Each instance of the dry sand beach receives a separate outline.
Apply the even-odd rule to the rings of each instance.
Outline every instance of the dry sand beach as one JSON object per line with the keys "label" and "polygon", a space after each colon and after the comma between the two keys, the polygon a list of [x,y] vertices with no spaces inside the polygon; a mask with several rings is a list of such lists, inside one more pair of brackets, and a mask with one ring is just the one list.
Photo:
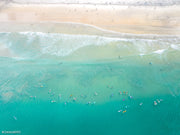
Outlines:
{"label": "dry sand beach", "polygon": [[[1,4],[0,17],[0,31],[33,31],[56,32],[70,32],[69,26],[65,27],[64,23],[70,23],[74,24],[78,23],[79,25],[84,24],[94,29],[102,31],[102,30],[107,30],[111,32],[129,33],[140,34],[169,34],[180,35],[180,6],[178,5],[165,6],[153,5],[147,6],[141,4],[133,7],[131,0],[131,4],[127,5],[127,2],[123,5],[103,3],[102,2],[97,4],[93,3],[88,5],[88,2],[84,4],[80,1],[81,4],[73,4],[67,1],[64,5],[63,2],[56,4],[47,4],[49,3],[40,4],[37,2],[28,4],[23,1],[18,2],[16,0],[15,2],[5,3]],[[72,31],[77,28],[71,27]],[[81,33],[80,29],[77,30]]]}

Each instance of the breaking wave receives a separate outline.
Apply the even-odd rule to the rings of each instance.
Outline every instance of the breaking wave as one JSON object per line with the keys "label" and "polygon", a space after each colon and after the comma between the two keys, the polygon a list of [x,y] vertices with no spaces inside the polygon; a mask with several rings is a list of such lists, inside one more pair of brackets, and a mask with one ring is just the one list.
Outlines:
{"label": "breaking wave", "polygon": [[124,37],[108,37],[92,35],[73,35],[57,33],[52,33],[32,32],[20,32],[16,33],[0,33],[0,52],[3,48],[10,49],[7,51],[12,52],[13,56],[16,56],[20,58],[36,58],[41,57],[39,58],[46,57],[65,57],[69,56],[78,51],[81,52],[86,53],[88,47],[94,48],[91,54],[92,56],[95,53],[102,53],[101,49],[107,48],[109,54],[123,56],[140,55],[157,54],[161,55],[169,50],[180,50],[180,38],[176,36],[177,37],[168,37],[156,36],[152,38],[147,37],[147,38],[143,35],[142,37],[138,36],[139,37],[132,37],[128,36],[128,38]]}

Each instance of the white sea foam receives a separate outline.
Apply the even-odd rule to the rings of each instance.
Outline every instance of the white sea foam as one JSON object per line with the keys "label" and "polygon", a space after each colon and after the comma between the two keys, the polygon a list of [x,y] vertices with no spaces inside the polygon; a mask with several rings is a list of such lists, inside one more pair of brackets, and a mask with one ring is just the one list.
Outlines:
{"label": "white sea foam", "polygon": [[161,54],[166,50],[164,49],[162,49],[160,50],[155,51],[152,53]]}
{"label": "white sea foam", "polygon": [[171,47],[172,48],[176,50],[180,50],[180,46],[172,44]]}
{"label": "white sea foam", "polygon": [[141,53],[138,55],[143,56],[146,54]]}
{"label": "white sea foam", "polygon": [[[26,31],[28,32],[10,33],[0,33],[0,44],[4,44],[8,48],[14,52],[20,58],[25,58],[29,57],[30,58],[42,56],[42,55],[62,57],[67,56],[73,53],[79,49],[82,48],[90,46],[94,46],[96,49],[96,46],[110,46],[112,45],[117,47],[117,51],[133,53],[133,55],[138,55],[142,56],[148,54],[154,53],[158,54],[162,54],[166,49],[167,51],[170,47],[171,48],[178,50],[179,39],[176,37],[165,38],[161,37],[153,39],[145,38],[144,34],[141,39],[140,35],[138,38],[133,36],[131,37],[119,37],[112,38],[114,37],[108,37],[93,35],[75,35],[56,33],[50,33],[36,32]],[[113,50],[109,50],[110,52]]]}

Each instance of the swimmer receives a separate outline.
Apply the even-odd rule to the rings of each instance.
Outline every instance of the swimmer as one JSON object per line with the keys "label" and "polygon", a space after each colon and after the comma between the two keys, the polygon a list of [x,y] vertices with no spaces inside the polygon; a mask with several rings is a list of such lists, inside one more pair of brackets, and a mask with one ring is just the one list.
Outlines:
{"label": "swimmer", "polygon": [[126,113],[126,110],[124,110],[123,113]]}
{"label": "swimmer", "polygon": [[142,106],[144,104],[142,102],[138,105]]}
{"label": "swimmer", "polygon": [[14,120],[17,120],[17,117],[13,116]]}
{"label": "swimmer", "polygon": [[87,105],[91,104],[90,100],[87,104],[89,104]]}
{"label": "swimmer", "polygon": [[87,95],[84,95],[84,98],[87,98]]}
{"label": "swimmer", "polygon": [[125,90],[124,92],[123,90],[123,94],[126,94]]}
{"label": "swimmer", "polygon": [[82,98],[86,98],[86,96],[82,94],[81,95]]}
{"label": "swimmer", "polygon": [[71,99],[72,95],[72,93],[70,96]]}
{"label": "swimmer", "polygon": [[48,93],[49,95],[51,92],[51,88]]}
{"label": "swimmer", "polygon": [[158,105],[157,104],[156,100],[155,102],[154,100],[154,106]]}
{"label": "swimmer", "polygon": [[55,94],[55,92],[54,92],[49,96],[54,96]]}
{"label": "swimmer", "polygon": [[122,101],[125,101],[125,99],[122,99]]}
{"label": "swimmer", "polygon": [[58,97],[59,101],[61,98],[61,94],[59,94]]}
{"label": "swimmer", "polygon": [[56,101],[55,100],[51,100],[51,103],[55,103]]}
{"label": "swimmer", "polygon": [[113,92],[110,96],[112,98],[114,96]]}
{"label": "swimmer", "polygon": [[128,92],[126,92],[126,95],[128,95]]}
{"label": "swimmer", "polygon": [[93,94],[96,96],[99,94],[96,92]]}
{"label": "swimmer", "polygon": [[73,98],[74,103],[76,100],[76,98]]}
{"label": "swimmer", "polygon": [[123,92],[119,91],[119,95],[122,95],[122,93]]}
{"label": "swimmer", "polygon": [[36,99],[36,96],[30,96],[30,98],[35,99]]}
{"label": "swimmer", "polygon": [[128,97],[131,99],[133,99],[133,97],[131,96]]}
{"label": "swimmer", "polygon": [[118,110],[118,113],[122,112],[122,110]]}
{"label": "swimmer", "polygon": [[157,102],[160,103],[160,101],[161,100],[157,99]]}
{"label": "swimmer", "polygon": [[94,102],[90,103],[93,105],[96,104],[95,100]]}

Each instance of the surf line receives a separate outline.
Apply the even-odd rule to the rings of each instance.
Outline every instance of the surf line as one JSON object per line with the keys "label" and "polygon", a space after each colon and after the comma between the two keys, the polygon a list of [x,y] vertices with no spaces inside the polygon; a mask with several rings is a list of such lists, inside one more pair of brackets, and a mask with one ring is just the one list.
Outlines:
{"label": "surf line", "polygon": [[160,36],[165,37],[165,36],[172,37],[176,36],[180,37],[180,34],[178,35],[179,34],[175,35],[170,35],[166,34],[162,35],[154,34],[140,34],[126,33],[119,32],[105,29],[97,26],[95,25],[83,23],[75,22],[65,22],[51,21],[40,21],[37,23],[55,23],[59,24],[57,23],[62,24],[75,24],[87,26],[94,28],[103,32],[107,32],[117,34],[124,35],[124,36],[128,35],[131,36],[129,35],[136,36],[155,36],[162,37]]}

